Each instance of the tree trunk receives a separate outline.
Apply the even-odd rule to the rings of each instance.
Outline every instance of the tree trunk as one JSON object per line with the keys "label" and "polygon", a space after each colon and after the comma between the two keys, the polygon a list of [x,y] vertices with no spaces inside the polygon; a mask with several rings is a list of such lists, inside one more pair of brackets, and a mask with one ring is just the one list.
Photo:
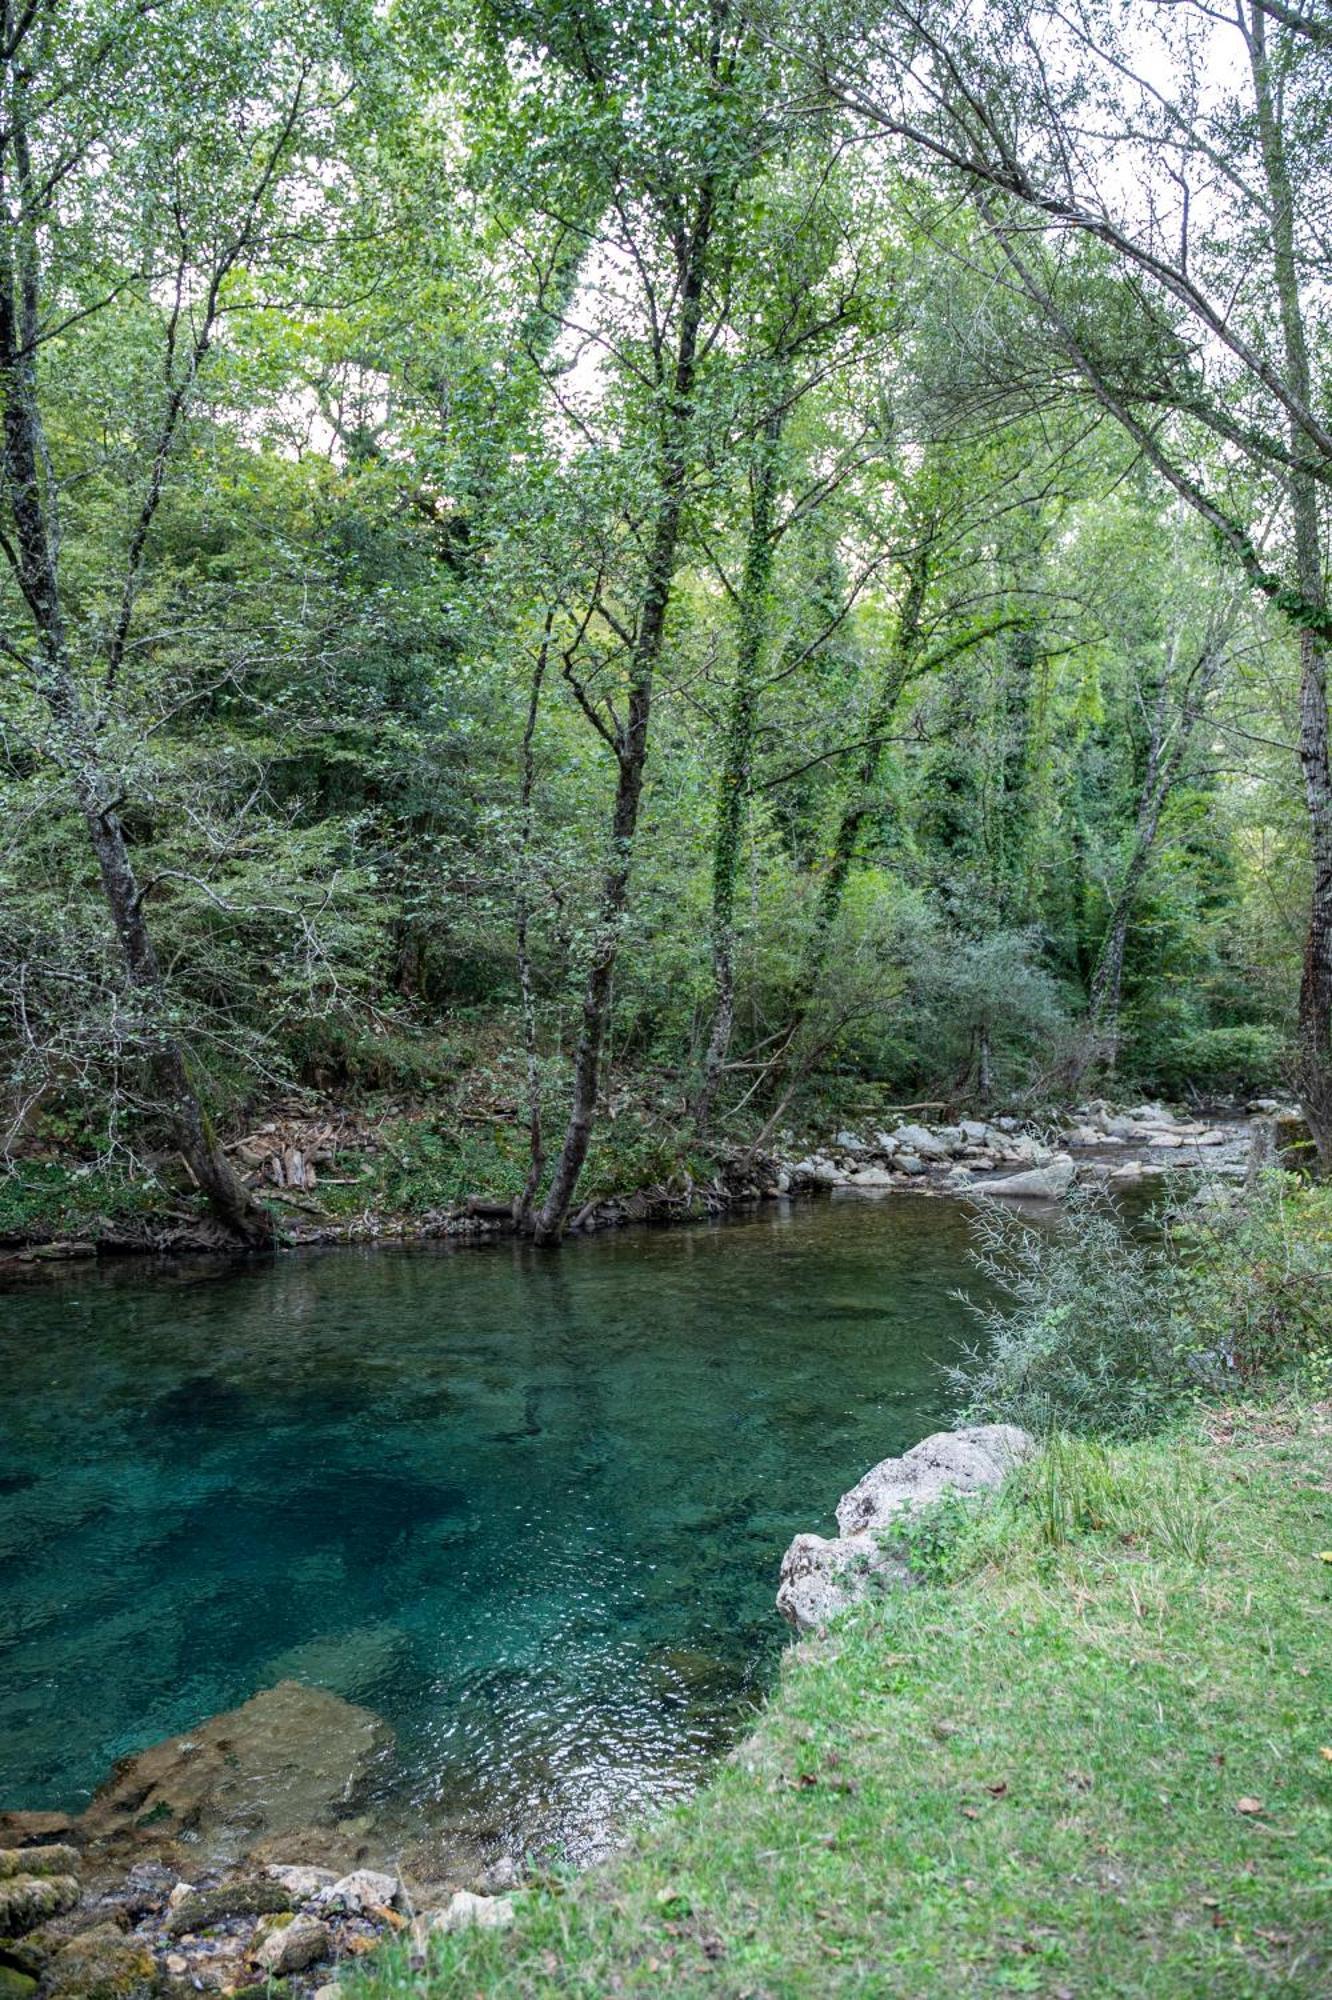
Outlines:
{"label": "tree trunk", "polygon": [[657,509],[640,618],[631,657],[627,713],[616,746],[618,773],[612,817],[610,859],[601,887],[593,952],[585,988],[569,1118],[546,1199],[535,1219],[532,1237],[543,1246],[559,1242],[591,1141],[615,965],[626,908],[648,745],[655,672],[663,650],[666,622],[676,568],[685,490],[706,262],[714,215],[711,189],[704,188],[693,233],[682,248],[680,321],[669,403],[665,413]]}
{"label": "tree trunk", "polygon": [[[1327,674],[1328,603],[1322,559],[1317,481],[1305,464],[1309,443],[1292,416],[1289,435],[1294,463],[1288,475],[1298,588],[1304,606],[1300,634],[1301,677],[1299,750],[1309,819],[1313,881],[1299,1004],[1298,1084],[1306,1117],[1324,1165],[1332,1164],[1332,770],[1329,765]],[[1295,239],[1294,205],[1282,128],[1269,68],[1264,9],[1254,3],[1249,17],[1249,41],[1260,142],[1272,220],[1273,262],[1287,370],[1294,401],[1304,410],[1310,406],[1310,372]]]}
{"label": "tree trunk", "polygon": [[[14,564],[35,632],[34,676],[52,721],[57,757],[70,783],[92,845],[128,979],[143,1016],[145,1052],[154,1088],[174,1141],[219,1223],[242,1244],[258,1248],[273,1241],[273,1220],[242,1183],[220,1147],[192,1079],[184,1050],[172,1027],[168,1001],[117,807],[117,793],[101,762],[96,735],[82,701],[70,659],[58,575],[58,538],[46,485],[47,452],[36,388],[35,359],[39,335],[36,246],[12,220],[0,225],[0,367],[4,404],[4,492],[13,526]],[[10,75],[7,96],[20,190],[27,174],[20,87]]]}
{"label": "tree trunk", "polygon": [[758,717],[760,677],[768,632],[768,597],[775,554],[773,522],[780,479],[780,444],[786,409],[774,408],[763,427],[738,611],[738,643],[724,755],[719,779],[712,876],[711,941],[714,988],[713,1013],[701,1080],[692,1108],[695,1128],[701,1138],[707,1131],[731,1039],[735,997],[735,905],[743,826]]}
{"label": "tree trunk", "polygon": [[554,621],[553,609],[547,615],[531,681],[527,715],[522,743],[522,775],[520,791],[520,837],[515,926],[515,949],[520,995],[525,1054],[529,1129],[529,1166],[524,1186],[514,1205],[514,1221],[520,1229],[529,1227],[534,1203],[544,1173],[545,1157],[535,993],[530,946],[530,902],[528,878],[533,826],[533,798],[535,782],[534,740]]}

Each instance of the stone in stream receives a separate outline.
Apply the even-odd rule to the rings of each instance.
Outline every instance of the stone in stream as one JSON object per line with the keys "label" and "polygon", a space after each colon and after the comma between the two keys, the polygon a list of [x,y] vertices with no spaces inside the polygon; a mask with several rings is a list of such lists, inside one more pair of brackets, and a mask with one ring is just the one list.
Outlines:
{"label": "stone in stream", "polygon": [[948,1149],[944,1141],[926,1127],[915,1124],[907,1124],[898,1128],[894,1135],[894,1142],[898,1151],[916,1155],[925,1160],[941,1160],[947,1156]]}
{"label": "stone in stream", "polygon": [[253,1955],[256,1963],[271,1977],[281,1977],[304,1970],[332,1953],[334,1938],[329,1925],[309,1913],[263,1919],[257,1931]]}
{"label": "stone in stream", "polygon": [[0,1880],[22,1875],[35,1876],[70,1876],[78,1873],[80,1861],[79,1853],[73,1847],[62,1844],[46,1844],[24,1848],[0,1848]]}
{"label": "stone in stream", "polygon": [[335,1870],[313,1866],[269,1864],[264,1871],[269,1878],[278,1882],[297,1903],[312,1900],[323,1891],[331,1888],[338,1878]]}
{"label": "stone in stream", "polygon": [[212,1717],[190,1732],[161,1742],[118,1764],[77,1825],[82,1843],[109,1855],[150,1842],[157,1851],[174,1840],[186,1839],[191,1869],[232,1864],[263,1839],[343,1821],[393,1750],[393,1733],[379,1717],[326,1691],[288,1681],[260,1692],[238,1708]]}
{"label": "stone in stream", "polygon": [[335,1881],[319,1895],[318,1901],[326,1907],[344,1910],[351,1914],[363,1914],[368,1911],[393,1907],[402,1897],[402,1884],[395,1875],[369,1869],[359,1869]]}
{"label": "stone in stream", "polygon": [[983,1193],[988,1197],[1057,1199],[1067,1192],[1074,1178],[1074,1164],[1070,1156],[1062,1154],[1054,1157],[1049,1164],[987,1183]]}
{"label": "stone in stream", "polygon": [[291,1895],[278,1881],[242,1879],[209,1890],[192,1890],[177,1901],[173,1892],[171,1912],[165,1926],[167,1936],[177,1938],[203,1930],[232,1918],[291,1912]]}

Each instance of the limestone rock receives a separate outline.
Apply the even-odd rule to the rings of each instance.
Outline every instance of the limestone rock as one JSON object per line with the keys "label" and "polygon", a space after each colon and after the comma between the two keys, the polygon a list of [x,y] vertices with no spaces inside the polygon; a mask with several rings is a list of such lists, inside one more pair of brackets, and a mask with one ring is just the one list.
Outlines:
{"label": "limestone rock", "polygon": [[836,1512],[841,1535],[848,1539],[886,1526],[904,1512],[930,1503],[946,1491],[973,1492],[998,1485],[1011,1467],[1029,1455],[1035,1446],[1029,1434],[1014,1425],[995,1424],[932,1434],[899,1458],[883,1460],[840,1500]]}
{"label": "limestone rock", "polygon": [[360,1914],[369,1909],[393,1907],[402,1896],[402,1886],[397,1876],[369,1869],[359,1869],[339,1879],[321,1893],[320,1901],[330,1907],[341,1908],[352,1914]]}
{"label": "limestone rock", "polygon": [[832,1540],[812,1534],[796,1535],[783,1556],[776,1603],[781,1616],[799,1633],[821,1630],[834,1617],[862,1599],[910,1584],[909,1569],[901,1556],[880,1548],[871,1533]]}
{"label": "limestone rock", "polygon": [[264,1871],[269,1878],[279,1883],[296,1903],[311,1900],[321,1892],[332,1887],[338,1878],[334,1870],[312,1866],[291,1866],[271,1863]]}
{"label": "limestone rock", "polygon": [[916,1177],[924,1174],[926,1169],[923,1158],[917,1153],[911,1152],[902,1152],[896,1156],[896,1165],[899,1171],[910,1176]]}
{"label": "limestone rock", "polygon": [[508,1927],[515,1919],[514,1905],[509,1897],[479,1895],[461,1889],[454,1894],[446,1908],[430,1919],[430,1928],[448,1932],[474,1927],[495,1929]]}
{"label": "limestone rock", "polygon": [[85,1842],[162,1843],[188,1835],[193,1866],[225,1865],[251,1849],[262,1836],[329,1823],[345,1816],[393,1747],[392,1731],[377,1716],[326,1691],[287,1681],[257,1694],[239,1708],[214,1716],[187,1734],[165,1740],[118,1764],[83,1816],[78,1828]]}
{"label": "limestone rock", "polygon": [[194,1891],[175,1903],[165,1927],[168,1937],[179,1937],[208,1928],[234,1916],[251,1916],[290,1912],[292,1897],[279,1882],[255,1879],[241,1879],[210,1890]]}
{"label": "limestone rock", "polygon": [[0,1936],[17,1937],[75,1908],[81,1894],[79,1880],[69,1875],[38,1875],[18,1874],[0,1881]]}
{"label": "limestone rock", "polygon": [[947,1147],[943,1140],[926,1127],[915,1124],[907,1124],[899,1127],[893,1136],[897,1151],[914,1154],[925,1160],[940,1160],[947,1157]]}
{"label": "limestone rock", "polygon": [[892,1187],[894,1175],[887,1169],[881,1166],[869,1165],[855,1170],[849,1178],[849,1184],[857,1188],[874,1189]]}
{"label": "limestone rock", "polygon": [[278,1977],[301,1971],[332,1953],[333,1933],[325,1922],[310,1914],[298,1914],[285,1919],[267,1919],[254,1951],[255,1962],[271,1976]]}
{"label": "limestone rock", "polygon": [[1074,1163],[1067,1153],[1053,1156],[1049,1164],[986,1183],[985,1193],[989,1196],[1055,1199],[1066,1193],[1074,1178]]}
{"label": "limestone rock", "polygon": [[489,1895],[503,1894],[518,1887],[521,1879],[521,1874],[517,1861],[511,1856],[506,1854],[499,1857],[483,1871],[479,1885],[482,1891]]}
{"label": "limestone rock", "polygon": [[161,1990],[159,1972],[152,1952],[143,1939],[122,1934],[114,1925],[102,1925],[79,1934],[67,1943],[47,1968],[41,1990],[51,2000],[152,2000]]}

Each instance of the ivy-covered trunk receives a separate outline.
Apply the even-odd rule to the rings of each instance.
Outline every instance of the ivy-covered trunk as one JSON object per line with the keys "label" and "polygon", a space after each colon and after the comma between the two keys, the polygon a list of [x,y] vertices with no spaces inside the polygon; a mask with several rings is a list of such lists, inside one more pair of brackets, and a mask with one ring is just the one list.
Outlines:
{"label": "ivy-covered trunk", "polygon": [[713,976],[713,1009],[701,1080],[693,1103],[693,1118],[700,1136],[708,1129],[733,1031],[735,998],[735,907],[744,822],[759,709],[760,683],[769,627],[769,593],[775,555],[774,518],[780,482],[780,449],[785,411],[781,405],[770,414],[762,430],[743,574],[739,593],[736,661],[718,789],[712,871],[710,934]]}

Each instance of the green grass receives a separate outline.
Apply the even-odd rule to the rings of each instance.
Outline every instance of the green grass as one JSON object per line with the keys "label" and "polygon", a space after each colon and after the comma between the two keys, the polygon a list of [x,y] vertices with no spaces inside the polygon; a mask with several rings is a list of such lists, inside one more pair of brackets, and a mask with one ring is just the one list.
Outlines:
{"label": "green grass", "polygon": [[693,1994],[717,1996],[932,1995],[1213,1996],[1332,1995],[1332,1666],[1332,1462],[1332,1407],[1293,1406],[1210,1415],[1206,1428],[1118,1448],[1066,1443],[975,1517],[954,1506],[916,1536],[923,1585],[856,1614],[824,1644],[793,1648],[761,1724],[693,1803],[646,1826],[623,1857],[579,1879],[545,1881],[524,1895],[514,1930],[436,1940],[428,1973],[396,1946],[346,1979],[350,2000],[403,2000],[403,1996]]}

